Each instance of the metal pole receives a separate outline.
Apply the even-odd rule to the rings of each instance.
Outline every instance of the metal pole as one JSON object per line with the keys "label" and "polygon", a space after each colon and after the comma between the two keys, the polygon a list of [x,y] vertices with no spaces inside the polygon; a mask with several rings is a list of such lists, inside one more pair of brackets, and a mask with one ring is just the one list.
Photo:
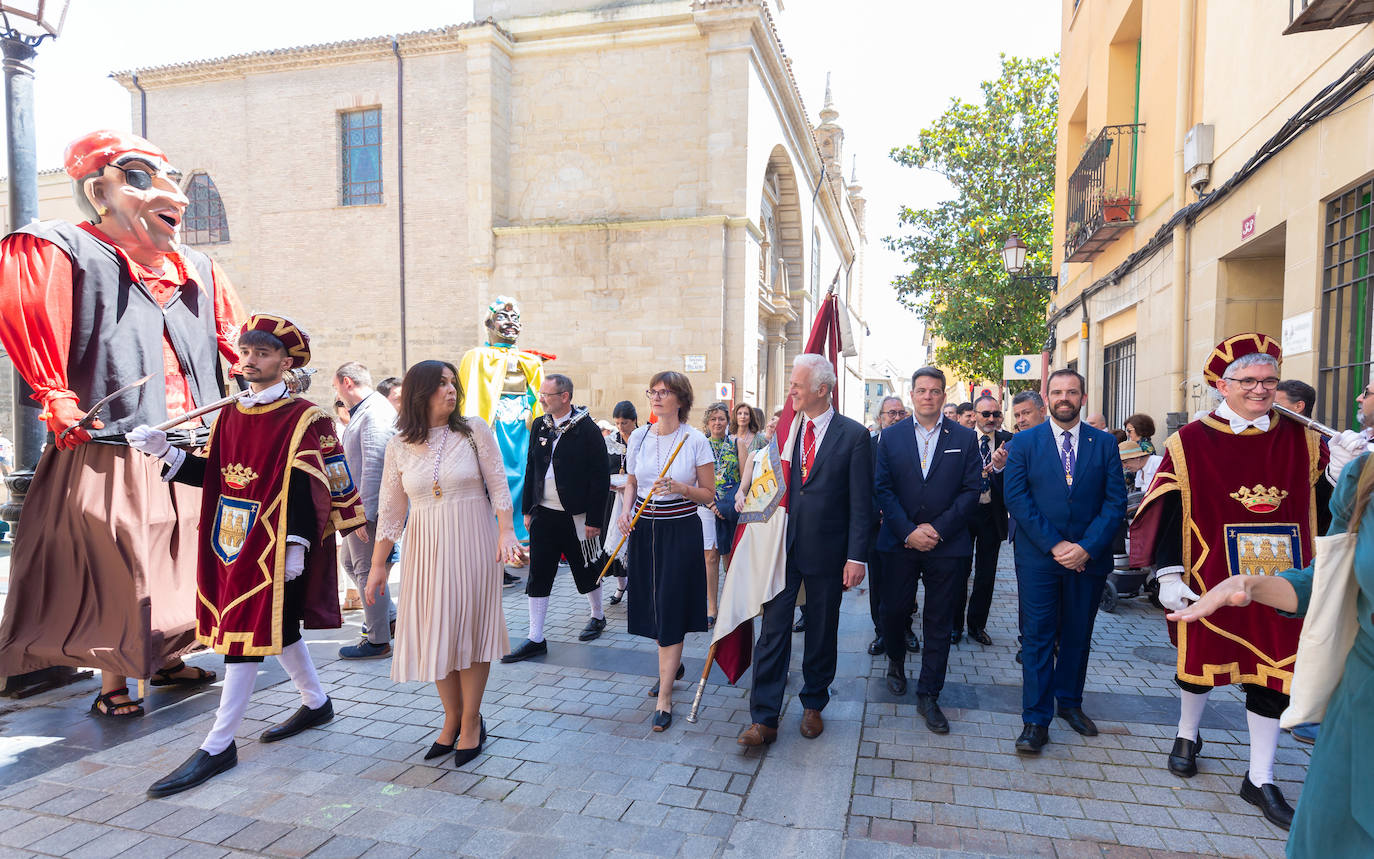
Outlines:
{"label": "metal pole", "polygon": [[[33,69],[31,65],[36,49],[20,39],[0,37],[3,60],[8,156],[10,232],[38,220],[37,160],[33,117]],[[13,374],[13,410],[15,454],[14,472],[4,479],[10,492],[10,500],[0,511],[0,518],[11,523],[16,523],[44,443],[47,428],[38,418],[39,406],[31,397],[33,391],[15,370]]]}

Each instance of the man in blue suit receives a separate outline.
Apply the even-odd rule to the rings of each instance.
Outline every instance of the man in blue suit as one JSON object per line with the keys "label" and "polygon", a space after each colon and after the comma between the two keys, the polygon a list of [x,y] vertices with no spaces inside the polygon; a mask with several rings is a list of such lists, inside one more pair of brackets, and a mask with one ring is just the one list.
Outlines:
{"label": "man in blue suit", "polygon": [[1125,515],[1125,488],[1117,444],[1112,436],[1078,420],[1085,400],[1083,377],[1070,369],[1052,372],[1047,385],[1051,420],[1017,434],[1011,442],[1003,480],[1006,505],[1017,526],[1015,550],[1023,638],[1023,730],[1016,742],[1018,752],[1036,754],[1049,740],[1048,728],[1057,699],[1059,715],[1080,735],[1095,736],[1098,729],[1082,710],[1082,696],[1096,611],[1113,558],[1111,545]]}
{"label": "man in blue suit", "polygon": [[963,569],[973,551],[968,522],[979,500],[982,466],[976,432],[942,417],[946,380],[940,369],[924,366],[913,374],[911,395],[914,415],[883,430],[876,452],[874,494],[884,519],[877,541],[883,557],[882,608],[884,639],[889,659],[888,686],[895,695],[905,695],[907,684],[904,665],[906,646],[901,633],[914,598],[918,577],[926,581],[926,600],[923,621],[926,643],[917,688],[917,707],[932,732],[949,733],[949,723],[937,704],[944,683],[955,615],[962,612]]}

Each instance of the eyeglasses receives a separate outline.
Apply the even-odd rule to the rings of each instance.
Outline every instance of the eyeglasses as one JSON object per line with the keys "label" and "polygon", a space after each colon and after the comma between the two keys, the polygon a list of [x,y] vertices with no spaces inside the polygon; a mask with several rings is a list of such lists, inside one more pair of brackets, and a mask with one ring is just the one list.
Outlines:
{"label": "eyeglasses", "polygon": [[996,418],[1001,418],[1003,414],[1001,411],[981,411],[977,413],[985,419]]}
{"label": "eyeglasses", "polygon": [[1239,385],[1241,389],[1248,392],[1254,390],[1258,384],[1264,390],[1274,391],[1280,382],[1278,378],[1271,377],[1262,379],[1224,377],[1227,381]]}
{"label": "eyeglasses", "polygon": [[893,410],[886,410],[881,413],[887,417],[900,418],[905,416],[909,413],[904,409],[895,409]]}
{"label": "eyeglasses", "polygon": [[672,391],[665,389],[657,389],[653,390],[647,390],[644,392],[646,397],[651,400],[656,400],[665,399],[673,393]]}
{"label": "eyeglasses", "polygon": [[1355,397],[1358,400],[1367,397],[1374,396],[1374,390],[1370,390],[1368,387]]}
{"label": "eyeglasses", "polygon": [[112,163],[109,166],[119,170],[124,173],[126,183],[137,190],[147,190],[152,188],[155,176],[160,176],[173,184],[179,184],[182,174],[175,172],[165,171],[154,174],[147,170],[135,167],[126,168]]}

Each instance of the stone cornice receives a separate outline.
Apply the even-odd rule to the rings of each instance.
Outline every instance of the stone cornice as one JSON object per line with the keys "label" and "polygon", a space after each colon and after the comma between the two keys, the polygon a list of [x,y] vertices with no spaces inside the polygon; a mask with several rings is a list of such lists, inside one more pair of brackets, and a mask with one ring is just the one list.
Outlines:
{"label": "stone cornice", "polygon": [[389,59],[393,57],[392,44],[393,37],[403,57],[427,54],[459,51],[481,31],[486,30],[486,35],[508,43],[511,37],[489,20],[395,35],[384,35],[355,40],[262,51],[161,66],[114,72],[109,76],[132,92],[136,91],[134,78],[144,89],[243,77],[247,75]]}
{"label": "stone cornice", "polygon": [[629,219],[501,225],[492,227],[492,234],[499,236],[561,232],[579,232],[609,230],[650,229],[663,229],[681,226],[704,226],[723,225],[729,227],[744,227],[757,238],[757,229],[747,216],[701,215],[694,216],[647,219]]}

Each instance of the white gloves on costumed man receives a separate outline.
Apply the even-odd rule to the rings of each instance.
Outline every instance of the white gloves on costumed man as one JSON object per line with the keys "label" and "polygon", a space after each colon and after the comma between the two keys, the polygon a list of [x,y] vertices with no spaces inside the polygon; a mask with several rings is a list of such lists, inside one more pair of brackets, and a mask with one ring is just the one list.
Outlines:
{"label": "white gloves on costumed man", "polygon": [[1374,450],[1367,436],[1362,432],[1347,430],[1329,439],[1328,444],[1330,458],[1327,470],[1327,476],[1333,486],[1337,483],[1345,466],[1367,450]]}
{"label": "white gloves on costumed man", "polygon": [[1164,568],[1157,573],[1157,580],[1159,587],[1158,599],[1162,606],[1171,611],[1179,611],[1200,599],[1200,595],[1194,592],[1182,579],[1183,566],[1173,566]]}

